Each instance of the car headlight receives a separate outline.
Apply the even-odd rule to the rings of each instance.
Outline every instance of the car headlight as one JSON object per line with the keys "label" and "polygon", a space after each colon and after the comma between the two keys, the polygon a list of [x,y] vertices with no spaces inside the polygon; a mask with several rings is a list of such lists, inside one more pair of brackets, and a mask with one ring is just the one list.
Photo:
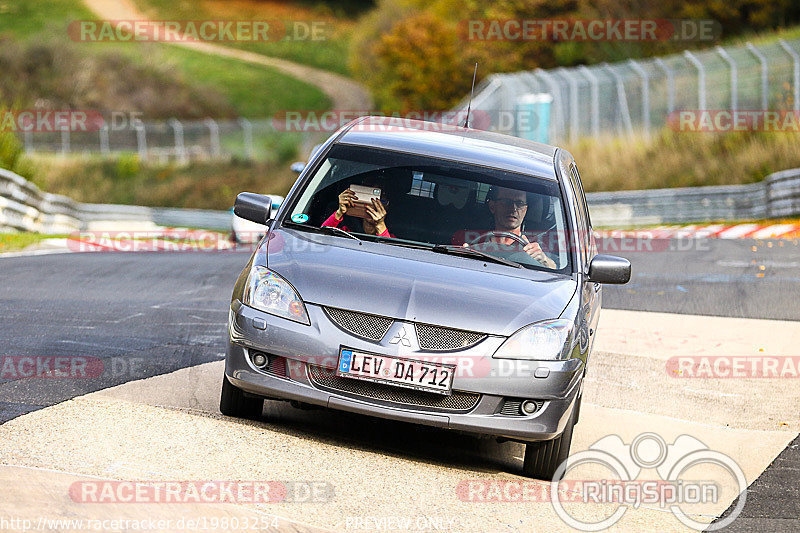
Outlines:
{"label": "car headlight", "polygon": [[507,339],[494,354],[493,358],[537,360],[555,360],[566,359],[569,351],[567,344],[573,325],[572,321],[561,319],[556,319],[536,323],[522,328]]}
{"label": "car headlight", "polygon": [[265,267],[256,265],[251,268],[244,293],[244,304],[267,313],[301,323],[310,326],[310,321],[304,304],[299,295],[287,281]]}

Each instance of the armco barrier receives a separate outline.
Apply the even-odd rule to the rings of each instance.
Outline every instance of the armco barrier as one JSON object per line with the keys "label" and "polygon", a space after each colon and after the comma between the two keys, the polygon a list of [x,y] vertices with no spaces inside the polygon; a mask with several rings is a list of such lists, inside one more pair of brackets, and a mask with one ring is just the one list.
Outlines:
{"label": "armco barrier", "polygon": [[592,193],[586,194],[593,225],[597,227],[625,227],[652,224],[674,224],[720,220],[760,219],[769,216],[764,182],[755,184],[731,186],[715,186]]}
{"label": "armco barrier", "polygon": [[22,231],[33,231],[43,233],[67,233],[81,228],[81,221],[76,202],[66,197],[42,192],[34,185],[15,173],[0,168],[0,229]]}
{"label": "armco barrier", "polygon": [[[800,168],[770,174],[764,181],[755,184],[590,193],[587,197],[593,224],[597,227],[625,227],[650,224],[674,224],[720,220],[738,220],[800,216]],[[195,227],[230,231],[231,215],[226,211],[172,208],[155,208],[110,204],[80,204],[66,197],[41,192],[36,186],[14,173],[0,169],[0,230],[33,231],[43,233],[67,233],[88,228],[93,223],[113,221],[124,222],[141,222],[170,227]]]}
{"label": "armco barrier", "polygon": [[800,216],[800,169],[791,169],[770,174],[761,182],[744,185],[714,186],[591,193],[586,194],[593,225],[597,227],[624,227],[651,224],[675,224],[724,220],[739,220],[790,217]]}
{"label": "armco barrier", "polygon": [[795,216],[800,214],[800,169],[792,169],[774,173],[768,176],[765,181],[768,210],[767,216],[770,218],[787,217]]}
{"label": "armco barrier", "polygon": [[41,192],[36,186],[15,173],[0,168],[0,231],[25,231],[49,234],[68,233],[87,229],[93,224],[105,222],[141,222],[170,227],[197,227],[229,232],[231,225],[231,215],[226,211],[172,208],[156,208],[111,204],[84,204],[76,202],[68,197]]}

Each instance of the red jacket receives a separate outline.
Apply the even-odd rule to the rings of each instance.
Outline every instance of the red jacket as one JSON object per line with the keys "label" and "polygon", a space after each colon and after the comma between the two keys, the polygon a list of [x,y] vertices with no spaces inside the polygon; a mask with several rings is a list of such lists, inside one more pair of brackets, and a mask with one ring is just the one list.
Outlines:
{"label": "red jacket", "polygon": [[[345,231],[351,231],[345,226],[339,226],[343,220],[338,220],[333,212],[322,224],[322,226],[329,226],[338,227]],[[389,232],[387,228],[384,232],[378,235],[378,236],[395,238],[395,236]]]}

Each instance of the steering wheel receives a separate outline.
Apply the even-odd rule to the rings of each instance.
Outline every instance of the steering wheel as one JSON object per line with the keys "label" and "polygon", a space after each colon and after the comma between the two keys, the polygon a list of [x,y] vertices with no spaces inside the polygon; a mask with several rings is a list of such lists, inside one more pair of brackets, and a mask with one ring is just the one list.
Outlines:
{"label": "steering wheel", "polygon": [[467,245],[471,245],[476,244],[484,240],[488,237],[499,237],[510,238],[514,240],[524,247],[529,243],[523,239],[519,236],[513,233],[504,231],[490,231],[484,233],[468,242]]}

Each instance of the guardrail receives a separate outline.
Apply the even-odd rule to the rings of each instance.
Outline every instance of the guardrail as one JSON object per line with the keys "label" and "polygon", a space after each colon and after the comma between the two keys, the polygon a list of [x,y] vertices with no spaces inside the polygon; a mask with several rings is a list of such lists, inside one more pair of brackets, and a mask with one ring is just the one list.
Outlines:
{"label": "guardrail", "polygon": [[15,173],[0,168],[0,231],[22,231],[49,234],[61,234],[84,230],[110,222],[129,222],[171,227],[195,227],[229,231],[231,227],[231,215],[226,211],[173,208],[154,208],[137,206],[110,204],[85,204],[76,202],[69,198],[40,191],[35,185]]}
{"label": "guardrail", "polygon": [[621,227],[654,224],[674,224],[723,220],[741,220],[800,216],[800,169],[791,169],[768,175],[762,182],[744,185],[715,186],[589,193],[587,199],[593,224],[597,227]]}
{"label": "guardrail", "polygon": [[[745,185],[716,186],[590,193],[586,195],[594,227],[625,227],[653,224],[674,224],[722,220],[740,220],[800,216],[800,168],[771,173],[763,182]],[[231,215],[226,211],[172,208],[156,208],[111,204],[80,204],[66,197],[42,192],[36,186],[14,173],[0,169],[0,230],[29,231],[43,233],[69,233],[74,231],[85,230],[104,222],[129,222],[171,227],[194,227],[230,231]]]}

